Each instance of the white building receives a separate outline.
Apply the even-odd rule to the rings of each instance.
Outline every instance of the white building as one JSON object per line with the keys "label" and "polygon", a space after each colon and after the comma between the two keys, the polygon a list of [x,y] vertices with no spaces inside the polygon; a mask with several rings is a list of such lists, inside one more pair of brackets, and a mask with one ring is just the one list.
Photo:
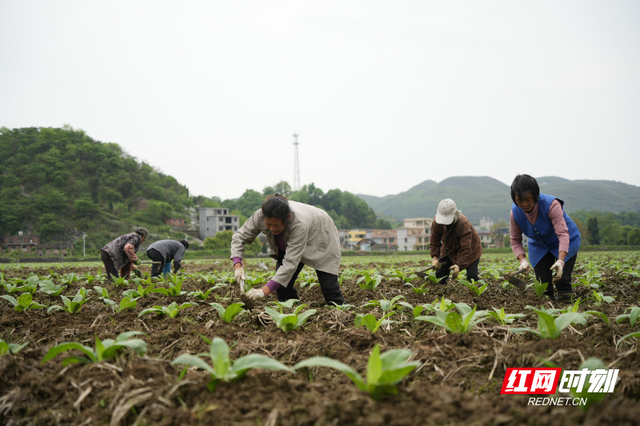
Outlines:
{"label": "white building", "polygon": [[212,208],[206,207],[198,209],[199,215],[199,235],[201,240],[215,236],[217,232],[229,230],[237,231],[239,227],[239,220],[238,216],[229,214],[229,209],[225,208]]}

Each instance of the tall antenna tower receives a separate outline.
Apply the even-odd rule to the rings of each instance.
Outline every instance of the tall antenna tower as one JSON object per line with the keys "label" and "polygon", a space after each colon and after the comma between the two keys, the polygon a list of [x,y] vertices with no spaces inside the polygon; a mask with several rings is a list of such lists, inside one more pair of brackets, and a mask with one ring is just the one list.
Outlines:
{"label": "tall antenna tower", "polygon": [[300,176],[299,171],[298,148],[298,134],[294,132],[294,143],[293,141],[294,149],[294,173],[293,190],[295,191],[300,190]]}

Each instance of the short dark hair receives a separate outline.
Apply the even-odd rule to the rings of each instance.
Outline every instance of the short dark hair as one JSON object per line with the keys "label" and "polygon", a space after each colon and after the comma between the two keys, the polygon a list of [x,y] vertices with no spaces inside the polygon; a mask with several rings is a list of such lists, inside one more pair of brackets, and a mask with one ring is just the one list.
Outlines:
{"label": "short dark hair", "polygon": [[526,174],[516,176],[511,185],[511,197],[514,204],[516,201],[515,199],[516,195],[521,199],[525,198],[527,192],[531,192],[532,196],[537,204],[540,192],[539,186],[535,178],[531,176]]}
{"label": "short dark hair", "polygon": [[189,247],[189,243],[186,240],[182,239],[184,240],[180,240],[180,242],[185,248],[186,249],[190,248]]}
{"label": "short dark hair", "polygon": [[273,218],[280,219],[285,224],[287,223],[287,219],[291,212],[291,209],[289,205],[288,200],[285,196],[279,194],[275,194],[267,197],[263,203],[261,208],[264,215],[268,218]]}

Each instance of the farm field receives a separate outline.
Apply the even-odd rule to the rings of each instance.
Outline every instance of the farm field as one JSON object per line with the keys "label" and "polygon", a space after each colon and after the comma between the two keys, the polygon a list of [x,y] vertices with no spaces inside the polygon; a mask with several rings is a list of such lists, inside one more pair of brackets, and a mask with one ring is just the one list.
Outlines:
{"label": "farm field", "polygon": [[[185,424],[292,425],[409,425],[428,424],[635,425],[640,417],[640,355],[638,341],[640,305],[640,252],[579,253],[572,282],[580,303],[573,305],[560,305],[536,294],[533,272],[519,277],[531,285],[522,292],[505,281],[503,275],[519,267],[512,255],[484,255],[480,263],[481,282],[472,285],[461,278],[443,285],[414,275],[431,263],[420,256],[368,256],[343,258],[340,282],[348,306],[326,307],[313,270],[304,268],[297,283],[300,301],[291,305],[276,304],[274,295],[258,302],[252,310],[243,310],[229,261],[187,261],[180,275],[156,282],[146,278],[105,285],[102,264],[0,265],[0,352],[9,351],[0,357],[0,425],[181,425]],[[500,395],[507,367],[541,367],[550,364],[577,371],[584,362],[620,370],[614,392],[598,402],[590,398],[588,407],[528,405],[529,395]],[[246,287],[262,286],[275,271],[271,259],[248,261]],[[339,361],[363,376],[362,391],[343,367],[311,366],[318,355]],[[211,353],[218,358],[211,371],[186,366],[197,356],[211,367]],[[386,383],[377,371],[396,367],[393,383]],[[546,315],[559,328],[547,331],[538,320]],[[50,349],[66,341],[75,343],[50,353]],[[224,341],[229,350],[230,363],[225,363]],[[282,369],[241,369],[251,365]],[[126,342],[120,350],[108,345]],[[212,371],[221,376],[212,382]]]}

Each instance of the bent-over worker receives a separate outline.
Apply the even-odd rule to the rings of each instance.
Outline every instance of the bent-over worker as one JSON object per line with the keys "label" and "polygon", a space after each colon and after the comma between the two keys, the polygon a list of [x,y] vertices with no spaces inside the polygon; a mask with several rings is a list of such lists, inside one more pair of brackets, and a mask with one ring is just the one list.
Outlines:
{"label": "bent-over worker", "polygon": [[[432,259],[432,265],[436,271],[436,276],[441,284],[446,283],[450,272],[454,280],[458,277],[459,271],[466,268],[467,280],[479,280],[478,271],[479,260],[482,254],[482,247],[479,236],[473,226],[457,207],[454,201],[448,198],[441,201],[438,206],[437,212],[431,227],[432,235],[430,239],[430,252]],[[439,258],[448,255],[454,265],[440,263]]]}
{"label": "bent-over worker", "polygon": [[246,278],[242,262],[244,254],[244,245],[253,242],[260,232],[264,233],[270,247],[276,254],[272,256],[276,261],[276,274],[264,287],[249,290],[246,294],[253,300],[262,298],[275,291],[280,302],[292,299],[299,299],[294,283],[305,264],[316,270],[321,290],[327,303],[344,304],[344,298],[339,285],[338,278],[341,255],[341,248],[337,229],[332,219],[325,211],[310,205],[288,200],[279,193],[266,198],[260,209],[255,212],[233,236],[231,244],[231,258],[234,264],[236,282]]}
{"label": "bent-over worker", "polygon": [[[581,235],[575,223],[563,210],[564,201],[554,196],[540,193],[539,185],[534,177],[524,174],[516,176],[511,186],[511,197],[514,203],[511,210],[510,219],[511,244],[512,250],[520,262],[520,269],[528,270],[529,266],[522,243],[522,234],[529,236],[529,262],[533,265],[537,281],[548,284],[545,294],[555,300],[554,283],[558,293],[557,298],[559,302],[571,302],[575,294],[572,290],[571,277],[581,242]],[[551,273],[556,272],[555,279]]]}
{"label": "bent-over worker", "polygon": [[122,235],[110,242],[101,249],[101,259],[105,267],[108,282],[112,281],[113,277],[118,278],[118,271],[120,271],[120,277],[129,278],[131,271],[137,269],[136,266],[142,263],[136,255],[141,243],[145,242],[148,235],[148,230],[142,227],[138,227],[134,232]]}
{"label": "bent-over worker", "polygon": [[159,276],[161,273],[166,274],[170,272],[171,264],[173,259],[174,270],[174,274],[178,272],[181,267],[181,262],[187,249],[189,248],[189,243],[185,240],[175,241],[177,240],[160,240],[153,243],[147,248],[146,254],[152,261],[161,263],[153,263],[151,275],[153,277]]}

